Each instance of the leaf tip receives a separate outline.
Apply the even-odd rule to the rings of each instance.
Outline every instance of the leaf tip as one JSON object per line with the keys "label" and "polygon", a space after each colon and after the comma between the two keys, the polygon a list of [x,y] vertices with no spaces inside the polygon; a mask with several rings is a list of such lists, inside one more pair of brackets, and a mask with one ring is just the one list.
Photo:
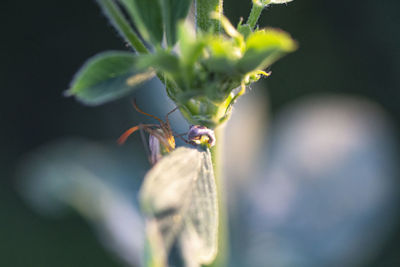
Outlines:
{"label": "leaf tip", "polygon": [[74,88],[72,87],[68,89],[63,91],[62,94],[63,97],[71,97],[75,95]]}

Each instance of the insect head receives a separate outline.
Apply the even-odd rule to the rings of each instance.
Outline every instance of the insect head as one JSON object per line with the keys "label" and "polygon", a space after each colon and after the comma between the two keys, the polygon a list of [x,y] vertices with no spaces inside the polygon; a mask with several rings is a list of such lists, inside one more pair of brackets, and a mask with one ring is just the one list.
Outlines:
{"label": "insect head", "polygon": [[175,149],[175,139],[173,135],[168,117],[168,116],[177,109],[171,111],[166,115],[165,122],[159,118],[153,115],[147,113],[141,110],[137,105],[135,101],[133,101],[133,106],[138,112],[155,119],[160,123],[158,124],[140,124],[136,126],[130,128],[123,133],[118,140],[118,144],[124,144],[129,136],[138,130],[145,131],[149,134],[149,147],[150,151],[149,160],[153,165],[161,158],[162,154],[168,153]]}
{"label": "insect head", "polygon": [[210,147],[214,146],[215,144],[216,139],[214,133],[214,131],[204,126],[198,125],[191,125],[189,129],[188,136],[189,142],[193,145],[207,144]]}

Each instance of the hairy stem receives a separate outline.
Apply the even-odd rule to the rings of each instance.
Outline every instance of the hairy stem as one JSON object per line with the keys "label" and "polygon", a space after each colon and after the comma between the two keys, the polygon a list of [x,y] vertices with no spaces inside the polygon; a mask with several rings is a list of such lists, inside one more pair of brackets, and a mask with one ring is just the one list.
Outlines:
{"label": "hairy stem", "polygon": [[253,2],[253,4],[250,15],[249,16],[246,24],[247,24],[253,29],[254,29],[262,12],[262,11],[264,8],[270,1],[265,1],[265,3],[264,4],[260,4],[255,2]]}
{"label": "hairy stem", "polygon": [[220,32],[221,26],[220,28],[220,23],[218,20],[212,19],[210,17],[211,12],[215,12],[221,15],[222,15],[223,11],[223,0],[196,0],[196,17],[197,29],[199,29],[206,32],[207,31],[211,30],[215,32]]}
{"label": "hairy stem", "polygon": [[223,179],[222,162],[222,154],[224,138],[224,124],[215,129],[216,143],[211,149],[211,153],[217,190],[217,194],[219,214],[218,235],[218,253],[213,263],[206,267],[227,267],[227,262],[229,249],[228,244],[228,225],[227,214],[226,197],[224,189],[225,187]]}

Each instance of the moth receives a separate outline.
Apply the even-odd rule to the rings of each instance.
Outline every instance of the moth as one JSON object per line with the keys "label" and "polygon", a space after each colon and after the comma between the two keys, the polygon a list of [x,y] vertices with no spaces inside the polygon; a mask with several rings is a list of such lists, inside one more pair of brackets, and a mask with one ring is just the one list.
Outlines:
{"label": "moth", "polygon": [[[164,121],[157,117],[142,111],[134,101],[133,106],[140,113],[156,119],[160,124],[140,124],[125,131],[118,140],[118,144],[123,144],[131,134],[141,129],[149,134],[150,161],[154,165],[145,176],[139,195],[141,208],[147,218],[147,238],[157,250],[162,249],[163,253],[155,252],[154,255],[163,255],[164,259],[158,259],[163,262],[167,262],[166,258],[174,244],[178,243],[187,266],[196,266],[200,264],[209,264],[214,260],[217,253],[218,243],[218,216],[217,193],[212,163],[209,148],[215,144],[216,140],[212,130],[200,125],[191,125],[187,134],[176,135],[192,146],[175,148],[175,139],[168,117],[175,109],[168,113]],[[181,137],[187,135],[187,140]]]}

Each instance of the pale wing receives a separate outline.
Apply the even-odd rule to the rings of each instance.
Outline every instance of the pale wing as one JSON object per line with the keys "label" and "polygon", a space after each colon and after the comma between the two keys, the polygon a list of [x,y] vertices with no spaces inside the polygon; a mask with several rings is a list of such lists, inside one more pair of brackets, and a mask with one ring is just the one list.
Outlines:
{"label": "pale wing", "polygon": [[201,161],[201,152],[196,149],[183,147],[180,147],[161,159],[146,175],[140,192],[140,198],[142,206],[147,214],[152,216],[156,216],[163,212],[178,208],[182,205],[183,200],[187,198],[187,194],[191,189],[193,181],[195,181],[200,169]]}
{"label": "pale wing", "polygon": [[192,200],[184,220],[184,225],[181,237],[182,246],[190,258],[195,258],[198,263],[205,264],[211,263],[214,259],[217,253],[217,247],[218,211],[216,187],[210,153],[208,150],[201,153],[201,163],[199,175],[193,185],[192,196]]}
{"label": "pale wing", "polygon": [[[160,160],[147,174],[140,194],[141,202],[144,210],[149,217],[152,223],[155,222],[162,237],[167,254],[173,244],[179,237],[182,242],[181,244],[184,250],[189,251],[193,258],[200,263],[211,262],[215,256],[216,252],[218,218],[218,214],[216,196],[216,190],[210,153],[209,151],[202,151],[192,148],[178,148]],[[190,242],[190,246],[184,245]]]}
{"label": "pale wing", "polygon": [[152,221],[156,223],[163,239],[167,254],[182,229],[182,219],[186,214],[191,202],[194,181],[196,181],[200,169],[201,161],[201,152],[196,149],[182,147],[175,150],[168,155],[162,158],[148,173],[145,177],[143,185],[140,192],[140,197],[142,208]]}

